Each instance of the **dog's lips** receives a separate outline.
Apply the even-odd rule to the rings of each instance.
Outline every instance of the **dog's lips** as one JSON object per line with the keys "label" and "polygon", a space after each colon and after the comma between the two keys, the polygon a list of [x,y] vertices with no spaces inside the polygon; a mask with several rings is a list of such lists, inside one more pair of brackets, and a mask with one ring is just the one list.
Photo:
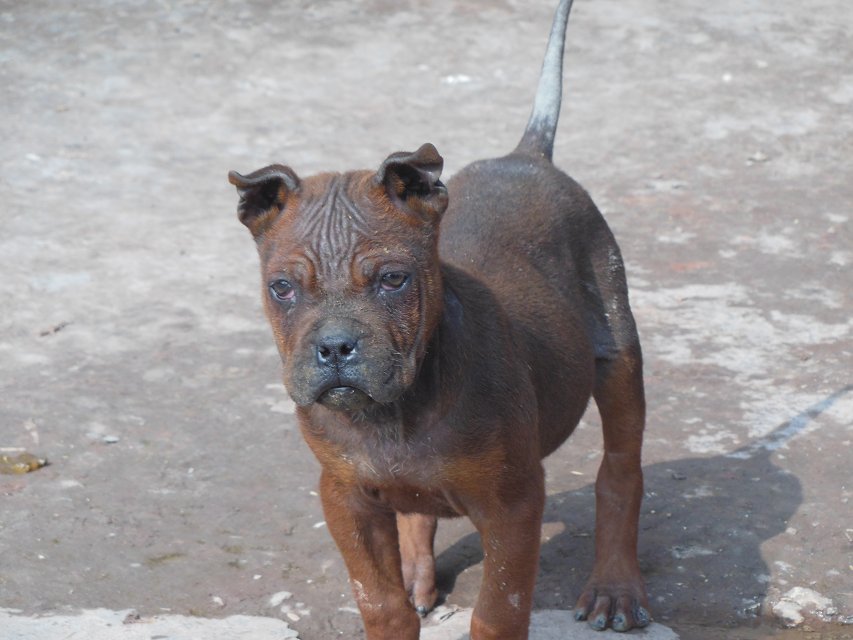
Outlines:
{"label": "dog's lips", "polygon": [[354,412],[364,408],[374,401],[367,393],[355,387],[349,386],[336,386],[325,390],[317,397],[317,402],[326,407],[333,410],[349,412]]}

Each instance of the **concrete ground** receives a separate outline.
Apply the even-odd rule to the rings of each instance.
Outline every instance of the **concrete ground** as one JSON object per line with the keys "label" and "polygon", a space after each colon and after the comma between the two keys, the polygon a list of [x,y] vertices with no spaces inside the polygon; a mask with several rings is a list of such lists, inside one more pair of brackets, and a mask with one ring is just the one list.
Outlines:
{"label": "concrete ground", "polygon": [[[391,152],[433,142],[444,156],[448,175],[475,159],[512,150],[526,121],[554,4],[552,0],[189,1],[0,2],[0,448],[7,457],[23,451],[48,458],[51,465],[24,475],[0,475],[0,618],[7,629],[90,610],[136,611],[142,620],[259,617],[304,639],[363,636],[342,563],[326,530],[315,489],[319,469],[296,430],[271,337],[261,313],[256,255],[249,234],[236,220],[236,194],[225,178],[228,168],[246,172],[273,162],[289,163],[298,173],[376,167]],[[577,0],[569,30],[563,111],[554,159],[592,193],[622,244],[646,356],[649,415],[640,555],[656,620],[684,638],[853,637],[853,400],[851,266],[853,259],[853,7],[846,1]],[[548,494],[536,609],[570,609],[592,564],[593,479],[602,446],[593,410],[569,443],[547,461]],[[461,519],[440,526],[438,568],[447,607],[471,607],[481,576],[481,551],[472,527]]]}

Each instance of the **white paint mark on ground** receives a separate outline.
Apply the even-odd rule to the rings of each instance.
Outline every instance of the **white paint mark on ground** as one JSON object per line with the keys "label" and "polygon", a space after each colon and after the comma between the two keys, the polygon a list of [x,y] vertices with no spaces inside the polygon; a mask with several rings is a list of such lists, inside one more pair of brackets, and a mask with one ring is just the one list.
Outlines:
{"label": "white paint mark on ground", "polygon": [[705,498],[712,497],[716,495],[709,485],[703,484],[693,490],[682,495],[686,499],[700,499]]}
{"label": "white paint mark on ground", "polygon": [[773,563],[779,570],[786,573],[790,573],[793,569],[793,566],[786,562],[777,560]]}
{"label": "white paint mark on ground", "polygon": [[[784,426],[773,430],[769,433],[764,432],[758,433],[758,429],[751,429],[750,435],[762,436],[740,451],[729,454],[729,457],[745,459],[761,451],[774,451],[787,448],[789,441],[794,437],[809,433],[819,428],[820,423],[814,420],[815,415],[821,415],[825,420],[837,417],[840,425],[844,425],[844,428],[850,429],[848,417],[851,414],[843,412],[846,405],[842,404],[842,412],[837,414],[840,401],[848,406],[852,405],[849,386],[828,397],[812,403],[808,410],[797,413],[789,421],[779,420]],[[790,400],[779,400],[782,405]]]}
{"label": "white paint mark on ground", "polygon": [[360,615],[360,611],[357,608],[348,606],[343,606],[345,607],[340,607],[339,606],[338,611],[346,613],[352,613],[350,614]]}
{"label": "white paint mark on ground", "polygon": [[829,262],[830,264],[843,267],[849,265],[851,262],[851,256],[853,256],[850,252],[842,251],[833,251],[830,255]]}
{"label": "white paint mark on ground", "polygon": [[671,548],[671,554],[678,559],[686,559],[714,555],[715,552],[707,548],[696,545],[687,547],[679,546]]}
{"label": "white paint mark on ground", "polygon": [[92,280],[91,274],[87,272],[69,272],[65,273],[51,273],[31,280],[31,285],[34,289],[48,293],[56,293],[85,286],[90,284]]}
{"label": "white paint mark on ground", "polygon": [[837,84],[831,89],[826,92],[827,98],[836,104],[845,105],[853,103],[853,76],[849,75],[843,75],[836,79]]}
{"label": "white paint mark on ground", "polygon": [[295,413],[296,405],[292,400],[288,399],[284,399],[273,403],[270,407],[270,411],[276,413],[288,414],[289,415]]}
{"label": "white paint mark on ground", "polygon": [[671,244],[686,244],[697,236],[695,233],[684,231],[680,226],[666,233],[662,233],[656,238],[659,242]]}
{"label": "white paint mark on ground", "polygon": [[804,622],[806,615],[811,615],[826,621],[831,620],[838,612],[831,599],[809,588],[799,587],[793,587],[782,596],[772,607],[773,613],[787,626],[791,627],[798,626]]}
{"label": "white paint mark on ground", "polygon": [[467,84],[471,82],[472,78],[465,74],[452,74],[443,77],[441,81],[445,84],[453,85],[460,84]]}
{"label": "white paint mark on ground", "polygon": [[789,289],[788,296],[794,299],[805,301],[818,303],[824,307],[832,310],[844,308],[845,300],[845,294],[840,291],[830,289],[825,287],[822,283],[815,282],[811,282],[797,288]]}
{"label": "white paint mark on ground", "polygon": [[[570,611],[551,610],[533,611],[530,628],[530,640],[600,640],[611,637],[629,637],[610,630],[602,632],[592,630],[586,622],[576,622]],[[472,610],[468,609],[450,609],[446,607],[438,607],[426,620],[421,630],[420,640],[469,640],[469,631]],[[679,636],[671,629],[658,623],[652,623],[638,635],[645,640],[678,640]]]}
{"label": "white paint mark on ground", "polygon": [[211,619],[174,615],[167,615],[138,618],[133,610],[114,611],[106,609],[84,610],[72,615],[23,616],[16,610],[0,609],[0,627],[3,631],[3,640],[66,640],[70,638],[85,638],[89,640],[149,640],[153,637],[169,638],[173,640],[245,640],[281,640],[297,638],[299,633],[282,620],[263,617],[239,615],[220,619]]}
{"label": "white paint mark on ground", "polygon": [[701,429],[698,434],[688,437],[685,442],[687,449],[693,453],[704,454],[722,454],[730,451],[733,445],[736,446],[740,443],[737,436],[732,432],[722,428],[716,428],[713,427]]}
{"label": "white paint mark on ground", "polygon": [[774,255],[785,255],[791,257],[798,254],[795,244],[792,239],[784,235],[778,234],[772,234],[765,232],[761,232],[757,238],[757,243],[759,250],[763,253]]}
{"label": "white paint mark on ground", "polygon": [[[821,402],[825,394],[804,391],[800,389],[780,389],[776,374],[792,364],[799,364],[815,349],[843,340],[853,329],[853,319],[834,322],[822,321],[817,314],[820,307],[834,309],[843,304],[843,294],[821,283],[803,282],[786,295],[796,300],[807,299],[815,308],[815,314],[793,314],[763,307],[742,284],[733,282],[656,289],[635,288],[633,298],[641,324],[658,325],[646,338],[647,350],[659,360],[676,367],[704,365],[718,368],[730,376],[732,386],[738,389],[738,401],[742,414],[738,424],[727,425],[728,430],[709,429],[691,434],[684,442],[685,448],[693,453],[712,454],[725,453],[738,445],[743,425],[750,438],[762,438],[800,413],[804,407]],[[836,419],[828,413],[821,421],[794,425],[809,430],[820,428],[821,424]]]}

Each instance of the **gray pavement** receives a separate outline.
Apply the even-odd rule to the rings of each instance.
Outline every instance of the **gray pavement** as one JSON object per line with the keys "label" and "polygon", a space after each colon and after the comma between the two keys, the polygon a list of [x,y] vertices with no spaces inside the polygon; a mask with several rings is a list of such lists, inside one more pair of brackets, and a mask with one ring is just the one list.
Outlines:
{"label": "gray pavement", "polygon": [[[326,531],[316,492],[317,466],[293,425],[293,407],[280,385],[276,352],[261,313],[254,243],[235,217],[236,195],[225,179],[228,168],[246,172],[272,162],[289,163],[298,173],[375,167],[391,152],[433,142],[445,157],[448,176],[471,160],[505,153],[515,145],[527,118],[553,7],[551,0],[186,2],[0,2],[0,456],[26,451],[49,459],[51,465],[26,475],[0,475],[0,620],[135,609],[144,620],[166,615],[193,619],[274,618],[304,639],[363,636],[341,561]],[[589,190],[620,239],[646,355],[649,416],[640,556],[656,621],[684,638],[853,637],[853,486],[853,341],[851,337],[853,237],[853,6],[843,1],[577,0],[568,33],[564,105],[554,159]],[[602,444],[593,411],[569,443],[547,461],[548,494],[536,609],[570,609],[592,564],[592,487]],[[446,606],[472,607],[481,575],[479,543],[470,525],[460,519],[440,526],[438,568]]]}
{"label": "gray pavement", "polygon": [[[298,633],[283,621],[269,617],[238,615],[215,619],[175,615],[161,615],[143,619],[135,610],[116,611],[97,609],[83,611],[70,615],[24,616],[0,609],[0,627],[4,631],[3,640],[67,640],[71,638],[84,638],[88,640],[150,640],[154,638],[174,640],[238,640],[248,638],[255,640],[282,640],[298,637]],[[574,621],[569,611],[536,611],[531,622],[530,640],[611,640],[625,635],[611,631],[598,632]],[[469,640],[468,630],[471,622],[471,609],[440,607],[424,625],[420,640]],[[653,622],[642,633],[644,640],[677,640],[678,636],[671,630]]]}

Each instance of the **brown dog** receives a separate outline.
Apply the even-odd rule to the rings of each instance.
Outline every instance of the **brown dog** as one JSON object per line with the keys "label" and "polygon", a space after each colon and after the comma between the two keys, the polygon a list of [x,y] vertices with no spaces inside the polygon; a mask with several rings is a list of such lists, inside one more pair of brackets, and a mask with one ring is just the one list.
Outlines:
{"label": "brown dog", "polygon": [[648,625],[647,600],[635,552],[643,481],[640,460],[644,415],[641,350],[629,305],[622,258],[610,230],[585,191],[550,162],[560,103],[563,43],[571,0],[562,0],[556,14],[530,123],[516,151],[503,158],[477,162],[465,168],[445,186],[439,179],[444,161],[432,145],[389,156],[377,170],[299,178],[288,166],[272,165],[246,176],[228,174],[240,194],[239,217],[255,236],[262,266],[265,306],[284,365],[284,383],[295,402],[302,433],[323,467],[320,488],[327,524],[344,557],[369,640],[412,640],[419,637],[419,618],[436,603],[433,545],[437,517],[469,516],[482,536],[485,576],[472,618],[472,640],[527,639],[537,565],[545,490],[541,461],[572,433],[593,395],[602,417],[605,453],[596,484],[596,557],[593,573],[577,603],[576,617],[599,629],[625,630]]}

